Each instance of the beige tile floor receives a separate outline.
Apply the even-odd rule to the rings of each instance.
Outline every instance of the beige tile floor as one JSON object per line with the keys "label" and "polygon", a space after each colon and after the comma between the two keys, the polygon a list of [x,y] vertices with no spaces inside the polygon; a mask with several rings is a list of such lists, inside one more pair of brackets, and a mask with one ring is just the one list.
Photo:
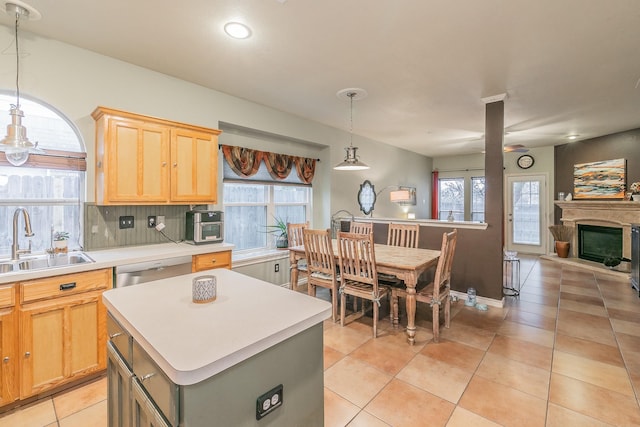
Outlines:
{"label": "beige tile floor", "polygon": [[[640,300],[626,280],[553,262],[530,258],[522,260],[522,295],[518,298],[508,297],[506,307],[482,312],[458,302],[454,305],[451,328],[442,332],[441,343],[433,343],[428,307],[419,306],[417,341],[413,348],[406,344],[403,331],[392,327],[387,319],[381,320],[378,339],[371,339],[371,318],[364,318],[343,327],[325,321],[325,426],[332,426],[562,426],[640,426]],[[102,378],[85,386],[60,394],[1,416],[0,426],[61,426],[106,426],[106,380]]]}

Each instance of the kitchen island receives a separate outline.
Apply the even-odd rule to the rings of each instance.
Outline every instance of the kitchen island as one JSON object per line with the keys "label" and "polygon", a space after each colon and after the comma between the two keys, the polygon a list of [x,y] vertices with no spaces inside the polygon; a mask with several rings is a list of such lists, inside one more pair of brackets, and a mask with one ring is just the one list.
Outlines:
{"label": "kitchen island", "polygon": [[[169,425],[178,426],[225,425],[323,425],[323,351],[322,322],[331,316],[331,303],[282,288],[229,270],[218,269],[106,291],[102,297],[110,315],[131,338],[131,348],[120,352],[124,359],[131,355],[133,395],[138,390],[144,389],[144,397],[151,399]],[[217,300],[206,304],[192,303],[192,279],[210,273],[217,277]],[[131,409],[134,419],[145,406],[135,398]],[[272,404],[265,402],[265,395],[282,385],[282,391],[275,398],[270,394]]]}

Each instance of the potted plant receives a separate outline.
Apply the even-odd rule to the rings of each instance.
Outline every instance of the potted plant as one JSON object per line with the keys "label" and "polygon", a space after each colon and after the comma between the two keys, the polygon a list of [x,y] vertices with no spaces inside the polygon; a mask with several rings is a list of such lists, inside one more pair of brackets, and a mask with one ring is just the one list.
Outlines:
{"label": "potted plant", "polygon": [[568,256],[573,230],[569,227],[564,225],[551,225],[549,229],[555,240],[555,249],[558,257],[563,258],[567,258]]}
{"label": "potted plant", "polygon": [[66,253],[68,249],[67,242],[69,238],[69,233],[65,231],[59,231],[54,233],[53,237],[54,253]]}
{"label": "potted plant", "polygon": [[267,232],[273,234],[276,239],[276,248],[287,248],[288,246],[287,224],[282,218],[274,217],[275,224],[266,226]]}

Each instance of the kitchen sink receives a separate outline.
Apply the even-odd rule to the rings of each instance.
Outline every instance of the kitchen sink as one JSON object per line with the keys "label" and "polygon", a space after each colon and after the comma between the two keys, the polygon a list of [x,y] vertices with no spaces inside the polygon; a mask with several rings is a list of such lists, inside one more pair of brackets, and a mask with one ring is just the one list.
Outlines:
{"label": "kitchen sink", "polygon": [[52,255],[46,254],[34,256],[30,256],[22,257],[18,260],[12,260],[6,259],[0,260],[0,273],[37,270],[62,267],[85,263],[91,263],[95,261],[83,252],[72,252],[65,254],[58,254]]}

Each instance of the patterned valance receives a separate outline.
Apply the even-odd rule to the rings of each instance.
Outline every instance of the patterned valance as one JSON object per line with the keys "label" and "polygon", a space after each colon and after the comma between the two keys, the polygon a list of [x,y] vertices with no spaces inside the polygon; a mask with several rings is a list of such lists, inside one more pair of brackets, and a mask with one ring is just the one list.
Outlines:
{"label": "patterned valance", "polygon": [[262,159],[262,152],[260,151],[241,147],[222,145],[223,156],[231,168],[238,176],[246,178],[252,176],[258,171],[260,162]]}
{"label": "patterned valance", "polygon": [[288,155],[256,150],[240,147],[226,145],[222,145],[222,150],[225,160],[233,171],[239,176],[243,178],[247,178],[256,174],[260,166],[260,162],[264,161],[267,169],[271,178],[277,181],[283,180],[288,177],[292,169],[295,167],[298,177],[302,183],[311,185],[315,172],[316,159]]}

